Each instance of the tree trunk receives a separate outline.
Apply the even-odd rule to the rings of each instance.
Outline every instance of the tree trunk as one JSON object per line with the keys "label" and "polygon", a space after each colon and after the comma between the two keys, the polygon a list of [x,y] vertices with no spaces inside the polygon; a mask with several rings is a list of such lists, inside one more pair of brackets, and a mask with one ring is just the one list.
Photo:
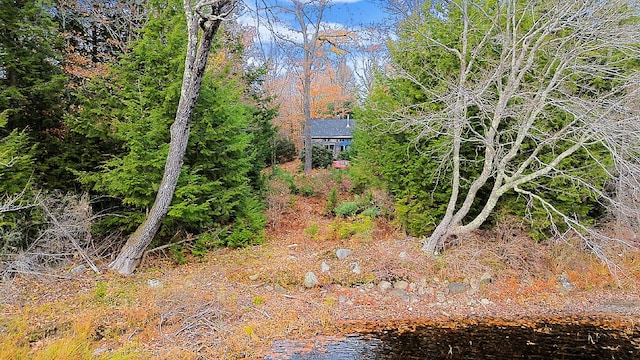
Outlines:
{"label": "tree trunk", "polygon": [[130,237],[115,260],[109,264],[109,268],[124,275],[130,275],[141,262],[144,252],[157,233],[167,212],[175,191],[187,146],[190,128],[191,117],[199,95],[200,89],[213,39],[219,27],[221,19],[218,17],[213,20],[206,21],[202,26],[203,33],[198,41],[199,22],[204,19],[194,14],[190,3],[185,0],[185,9],[189,33],[184,72],[180,99],[174,122],[171,127],[171,140],[163,177],[154,203],[145,220]]}

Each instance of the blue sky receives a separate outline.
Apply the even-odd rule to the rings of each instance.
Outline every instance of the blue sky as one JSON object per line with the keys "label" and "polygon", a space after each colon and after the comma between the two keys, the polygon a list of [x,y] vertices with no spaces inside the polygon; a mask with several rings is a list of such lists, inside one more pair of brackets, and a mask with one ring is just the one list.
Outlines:
{"label": "blue sky", "polygon": [[[323,28],[337,28],[348,29],[356,31],[361,28],[367,28],[376,27],[372,24],[384,22],[384,19],[387,15],[384,11],[381,0],[332,0],[332,4],[325,10],[322,20],[324,24]],[[249,11],[244,12],[240,17],[239,21],[244,24],[251,27],[256,27],[262,35],[263,42],[271,37],[268,35],[267,22],[263,20],[259,22],[256,17],[255,8],[259,8],[270,7],[276,4],[286,7],[291,7],[291,0],[245,0],[245,4]],[[279,24],[272,24],[274,30],[289,38],[294,38],[297,36],[291,31],[298,27],[293,20],[291,16],[274,8],[270,13],[283,23]],[[260,16],[264,16],[264,10],[260,12]]]}
{"label": "blue sky", "polygon": [[327,22],[335,22],[347,25],[355,26],[364,25],[381,22],[386,15],[383,10],[380,1],[374,2],[367,0],[362,0],[360,1],[336,1],[327,14],[325,18]]}

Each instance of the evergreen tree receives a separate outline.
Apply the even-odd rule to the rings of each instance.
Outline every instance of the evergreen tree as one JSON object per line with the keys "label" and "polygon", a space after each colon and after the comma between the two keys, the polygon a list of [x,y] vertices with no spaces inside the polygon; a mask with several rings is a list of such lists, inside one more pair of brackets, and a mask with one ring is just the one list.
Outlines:
{"label": "evergreen tree", "polygon": [[[153,9],[156,13],[142,30],[142,35],[132,48],[109,72],[108,79],[97,80],[91,87],[92,94],[82,106],[81,116],[73,120],[75,129],[89,136],[109,139],[123,149],[105,162],[100,172],[82,175],[83,181],[92,185],[94,190],[120,198],[125,209],[117,216],[108,219],[107,226],[117,225],[122,230],[131,231],[142,221],[148,208],[153,204],[167,155],[169,139],[169,128],[174,118],[180,95],[186,37],[184,14],[181,7],[174,3]],[[194,112],[190,137],[176,192],[160,232],[160,240],[164,241],[179,231],[202,233],[211,230],[216,236],[202,236],[203,241],[210,241],[218,244],[241,245],[259,241],[265,221],[249,175],[254,168],[255,155],[252,149],[253,133],[250,129],[256,108],[241,101],[246,84],[230,62],[217,58],[212,60],[202,85],[199,100]],[[225,45],[219,42],[217,49]]]}
{"label": "evergreen tree", "polygon": [[22,0],[16,1],[0,0],[0,75],[0,114],[6,121],[6,127],[0,130],[0,136],[4,137],[16,130],[28,132],[31,143],[37,145],[34,164],[36,168],[27,170],[30,176],[35,175],[38,183],[43,186],[52,175],[46,171],[53,166],[48,162],[52,153],[57,151],[55,145],[56,139],[60,134],[62,117],[65,107],[64,98],[66,78],[61,68],[61,50],[63,42],[48,11],[40,1],[32,0]]}

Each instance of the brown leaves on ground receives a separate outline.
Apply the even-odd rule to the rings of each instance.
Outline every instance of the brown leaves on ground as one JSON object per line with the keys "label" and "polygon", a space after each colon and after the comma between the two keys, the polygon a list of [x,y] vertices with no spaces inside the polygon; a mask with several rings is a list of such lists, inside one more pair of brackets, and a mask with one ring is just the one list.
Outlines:
{"label": "brown leaves on ground", "polygon": [[[207,358],[232,359],[261,357],[277,339],[308,339],[320,334],[330,335],[387,328],[402,329],[421,324],[444,326],[465,326],[480,321],[494,323],[521,321],[533,324],[539,318],[563,320],[569,318],[605,321],[609,327],[627,328],[640,315],[638,253],[627,250],[615,253],[625,272],[616,279],[605,265],[575,243],[567,242],[534,244],[524,233],[506,225],[458,240],[439,258],[430,258],[422,253],[419,239],[406,237],[388,216],[366,221],[362,217],[338,218],[327,214],[325,207],[328,195],[333,187],[338,188],[340,200],[352,200],[349,178],[315,170],[309,178],[296,177],[298,185],[311,187],[313,194],[295,194],[281,184],[271,188],[267,241],[263,245],[238,249],[215,249],[202,258],[193,257],[186,265],[177,265],[169,258],[148,258],[136,275],[125,278],[110,273],[97,275],[87,272],[72,279],[22,276],[2,283],[0,289],[0,359],[61,357],[82,359]],[[314,271],[319,281],[318,286],[307,290],[302,284],[307,271]],[[392,284],[405,281],[406,289],[379,289],[382,281]],[[344,259],[336,258],[336,249],[349,248],[353,253]],[[379,194],[373,196],[381,207],[390,206],[390,201]],[[569,290],[562,287],[559,276],[565,276],[575,287]],[[451,291],[454,282],[467,290],[456,294]]]}

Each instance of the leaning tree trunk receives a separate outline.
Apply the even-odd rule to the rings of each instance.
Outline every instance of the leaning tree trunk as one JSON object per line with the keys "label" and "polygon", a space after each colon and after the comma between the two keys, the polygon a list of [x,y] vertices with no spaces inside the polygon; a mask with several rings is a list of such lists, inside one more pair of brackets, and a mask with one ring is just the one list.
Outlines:
{"label": "leaning tree trunk", "polygon": [[[145,220],[130,237],[114,261],[109,264],[109,268],[122,274],[127,275],[131,274],[141,262],[144,252],[155,236],[158,231],[171,203],[180,173],[188,141],[191,117],[199,95],[202,81],[204,74],[213,39],[223,18],[228,14],[229,8],[233,6],[233,0],[218,2],[213,8],[210,15],[202,14],[202,5],[192,5],[190,0],[185,0],[184,4],[188,28],[188,41],[180,99],[174,122],[171,127],[171,136],[169,149],[163,177],[154,203]],[[200,26],[203,32],[199,38]]]}

